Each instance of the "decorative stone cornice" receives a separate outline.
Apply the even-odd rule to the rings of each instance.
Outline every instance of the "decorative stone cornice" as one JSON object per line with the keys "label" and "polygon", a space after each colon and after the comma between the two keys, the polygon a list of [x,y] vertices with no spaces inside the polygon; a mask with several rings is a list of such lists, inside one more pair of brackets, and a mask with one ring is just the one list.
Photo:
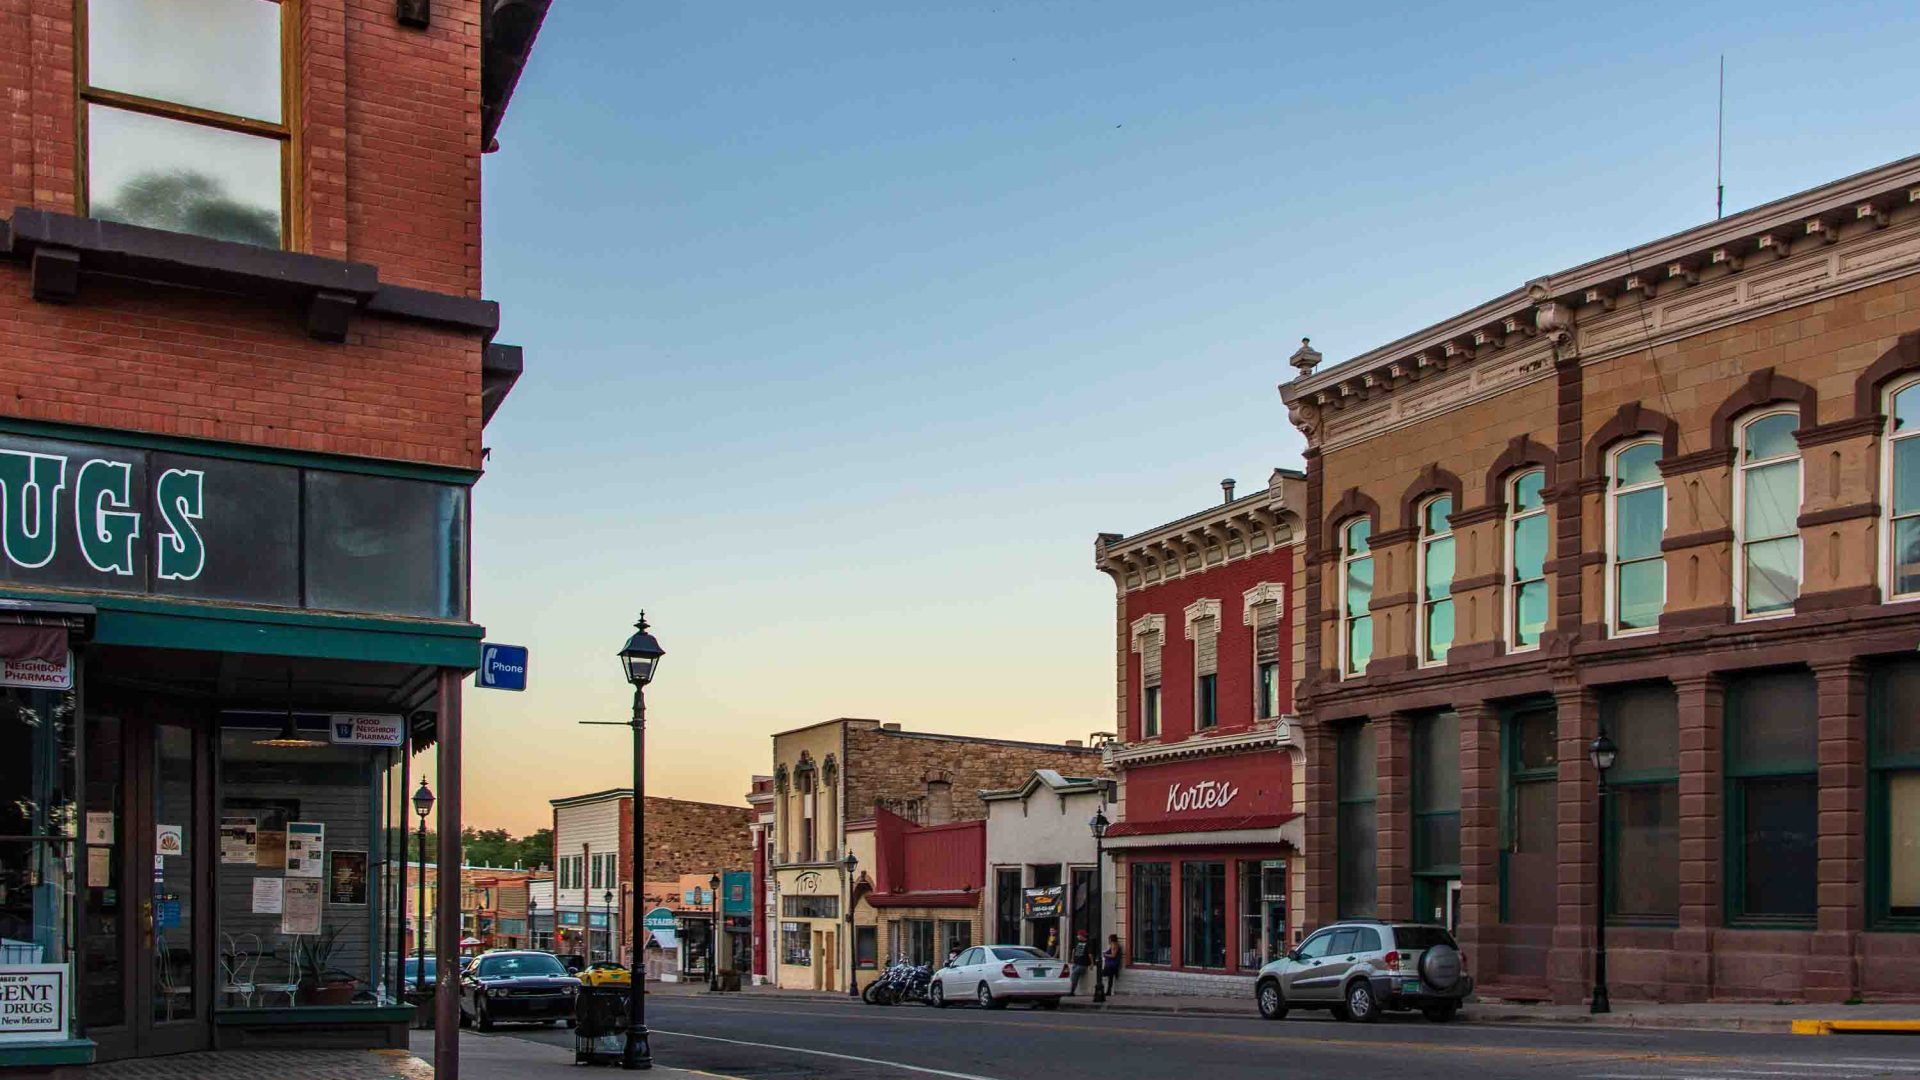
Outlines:
{"label": "decorative stone cornice", "polygon": [[1539,279],[1440,323],[1334,366],[1296,365],[1303,373],[1280,388],[1292,422],[1307,436],[1310,448],[1342,446],[1550,375],[1555,361],[1592,362],[1920,270],[1920,157],[1911,157]]}
{"label": "decorative stone cornice", "polygon": [[1116,768],[1186,758],[1264,750],[1304,749],[1293,717],[1284,717],[1276,721],[1263,724],[1243,732],[1221,735],[1191,737],[1176,743],[1144,742],[1114,749],[1110,756],[1111,765]]}
{"label": "decorative stone cornice", "polygon": [[1095,542],[1095,568],[1110,575],[1124,591],[1196,574],[1225,563],[1270,552],[1298,542],[1305,503],[1305,474],[1294,470],[1274,469],[1265,489],[1215,505],[1205,510],[1137,534],[1099,533]]}
{"label": "decorative stone cornice", "polygon": [[1201,598],[1187,605],[1183,612],[1184,618],[1184,636],[1189,641],[1196,640],[1201,630],[1200,623],[1211,620],[1211,631],[1217,635],[1221,606],[1220,601],[1216,598]]}
{"label": "decorative stone cornice", "polygon": [[1263,582],[1243,592],[1243,625],[1254,626],[1257,605],[1268,602],[1275,602],[1284,606],[1285,590],[1281,583]]}
{"label": "decorative stone cornice", "polygon": [[1147,614],[1135,619],[1130,627],[1131,652],[1139,653],[1143,650],[1145,638],[1156,635],[1165,638],[1165,616],[1161,614]]}

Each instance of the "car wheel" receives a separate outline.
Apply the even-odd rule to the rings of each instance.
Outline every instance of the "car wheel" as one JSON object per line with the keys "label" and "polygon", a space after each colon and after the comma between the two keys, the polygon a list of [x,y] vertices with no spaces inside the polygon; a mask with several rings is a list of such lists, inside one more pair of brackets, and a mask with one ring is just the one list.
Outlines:
{"label": "car wheel", "polygon": [[1261,982],[1256,989],[1256,999],[1260,1014],[1264,1018],[1270,1020],[1282,1020],[1287,1016],[1288,1008],[1277,980],[1269,979]]}
{"label": "car wheel", "polygon": [[984,1009],[996,1009],[1003,1008],[1005,1003],[996,998],[993,994],[990,987],[987,983],[983,982],[978,985],[976,993],[976,999],[980,1007]]}
{"label": "car wheel", "polygon": [[1379,1010],[1370,981],[1364,978],[1355,980],[1347,989],[1345,997],[1345,1008],[1349,1019],[1363,1023],[1372,1023],[1378,1019]]}
{"label": "car wheel", "polygon": [[943,1008],[948,1004],[944,996],[943,984],[936,979],[929,987],[927,1003],[930,1007],[938,1009]]}
{"label": "car wheel", "polygon": [[483,1032],[490,1032],[494,1030],[495,1024],[485,1000],[481,999],[476,1006],[476,1027]]}
{"label": "car wheel", "polygon": [[1426,1019],[1435,1023],[1444,1023],[1452,1021],[1458,1014],[1459,1006],[1456,1002],[1438,1005],[1431,1005],[1423,1008],[1422,1012]]}

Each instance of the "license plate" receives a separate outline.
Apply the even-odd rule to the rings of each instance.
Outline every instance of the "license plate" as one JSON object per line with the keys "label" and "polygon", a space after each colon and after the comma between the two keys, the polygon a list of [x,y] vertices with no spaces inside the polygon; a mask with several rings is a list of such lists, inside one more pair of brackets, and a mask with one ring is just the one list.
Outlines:
{"label": "license plate", "polygon": [[1045,977],[1048,973],[1049,969],[1045,967],[1034,967],[1029,970],[1030,975],[1034,977]]}
{"label": "license plate", "polygon": [[1402,986],[1403,993],[1414,993],[1418,992],[1419,986],[1418,980],[1404,980]]}

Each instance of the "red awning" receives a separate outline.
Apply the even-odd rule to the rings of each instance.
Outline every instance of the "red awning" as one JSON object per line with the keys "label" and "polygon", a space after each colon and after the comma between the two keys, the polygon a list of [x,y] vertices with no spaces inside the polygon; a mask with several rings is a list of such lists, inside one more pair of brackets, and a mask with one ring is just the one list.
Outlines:
{"label": "red awning", "polygon": [[0,660],[36,660],[55,665],[64,665],[68,649],[68,633],[65,627],[38,625],[0,625]]}
{"label": "red awning", "polygon": [[1175,834],[1276,828],[1302,815],[1296,813],[1281,813],[1195,819],[1182,821],[1119,822],[1109,827],[1106,836],[1111,837]]}

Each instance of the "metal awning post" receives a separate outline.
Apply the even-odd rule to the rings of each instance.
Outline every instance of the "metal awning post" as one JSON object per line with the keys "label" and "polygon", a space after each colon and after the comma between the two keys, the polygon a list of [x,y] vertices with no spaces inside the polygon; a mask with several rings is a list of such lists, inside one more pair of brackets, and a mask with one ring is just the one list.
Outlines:
{"label": "metal awning post", "polygon": [[435,1080],[458,1080],[459,994],[459,968],[461,861],[461,682],[465,673],[453,667],[439,670],[436,750],[439,792],[436,931],[437,993],[435,1003]]}

